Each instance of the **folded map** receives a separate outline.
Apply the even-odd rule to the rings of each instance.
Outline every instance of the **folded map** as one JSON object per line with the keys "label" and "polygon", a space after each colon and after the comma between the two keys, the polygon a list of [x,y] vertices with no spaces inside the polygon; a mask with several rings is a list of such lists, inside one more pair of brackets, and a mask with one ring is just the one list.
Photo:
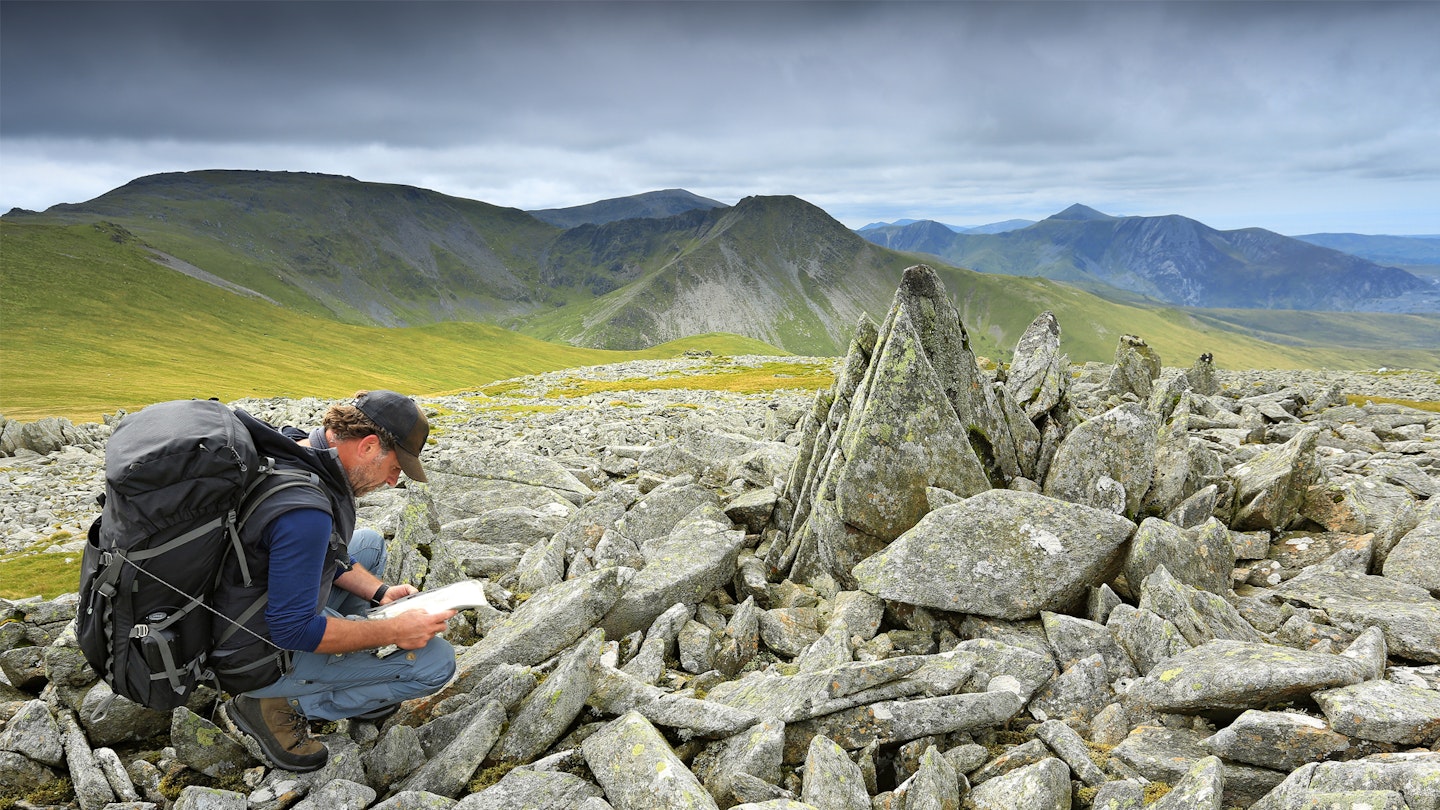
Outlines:
{"label": "folded map", "polygon": [[389,618],[413,610],[420,609],[432,613],[438,613],[450,610],[464,610],[488,605],[483,588],[483,583],[479,580],[466,580],[431,590],[409,595],[368,611],[366,619],[380,619]]}

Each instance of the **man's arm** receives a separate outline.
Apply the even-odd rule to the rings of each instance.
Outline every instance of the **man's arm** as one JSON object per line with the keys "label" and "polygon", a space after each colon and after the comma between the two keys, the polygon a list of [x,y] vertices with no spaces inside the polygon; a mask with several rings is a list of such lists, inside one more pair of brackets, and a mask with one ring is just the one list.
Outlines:
{"label": "man's arm", "polygon": [[433,614],[418,608],[388,619],[366,620],[354,620],[328,616],[323,638],[313,652],[324,654],[338,654],[393,645],[403,649],[416,649],[424,646],[432,638],[446,630],[446,621],[457,613],[453,610]]}
{"label": "man's arm", "polygon": [[[318,610],[319,584],[332,524],[329,515],[321,510],[304,509],[287,512],[266,528],[270,544],[269,599],[265,613],[274,643],[286,649],[312,651],[323,654],[337,654],[392,645],[406,649],[419,648],[445,629],[445,623],[455,612],[433,614],[417,610],[384,620],[348,620],[324,615]],[[368,600],[380,585],[380,580],[358,565],[334,580],[335,584]],[[387,603],[415,590],[406,584],[388,590],[383,601]]]}
{"label": "man's arm", "polygon": [[[388,619],[366,620],[351,620],[328,616],[324,636],[314,651],[323,654],[335,654],[392,645],[405,649],[415,649],[423,646],[434,636],[445,630],[447,620],[455,615],[456,611],[432,614],[422,610],[413,610]],[[371,599],[383,582],[357,563],[333,581],[335,585],[364,599]],[[417,591],[412,585],[402,584],[389,587],[381,600],[382,606]]]}

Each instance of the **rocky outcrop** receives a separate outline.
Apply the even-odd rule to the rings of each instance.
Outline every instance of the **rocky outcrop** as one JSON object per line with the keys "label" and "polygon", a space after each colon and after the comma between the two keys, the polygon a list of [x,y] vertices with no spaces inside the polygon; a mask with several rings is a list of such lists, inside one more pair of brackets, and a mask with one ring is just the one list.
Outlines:
{"label": "rocky outcrop", "polygon": [[[469,577],[485,580],[488,605],[456,617],[448,635],[459,651],[457,677],[434,697],[409,702],[381,725],[351,720],[316,729],[333,753],[325,769],[301,776],[270,768],[213,707],[219,696],[202,688],[188,708],[161,715],[114,698],[84,663],[72,636],[75,595],[0,603],[0,798],[81,806],[309,808],[712,807],[1139,807],[1148,793],[1159,808],[1435,807],[1440,729],[1440,607],[1433,586],[1434,493],[1440,477],[1440,416],[1396,405],[1344,404],[1343,391],[1440,402],[1434,378],[1386,394],[1369,375],[1225,372],[1204,358],[1189,370],[1167,369],[1127,341],[1150,387],[1145,397],[1110,366],[1066,364],[1053,317],[1038,318],[1004,377],[982,371],[938,282],[914,268],[882,327],[863,322],[830,390],[743,396],[701,390],[633,391],[626,378],[755,359],[703,359],[576,369],[513,382],[506,404],[473,393],[426,399],[438,444],[426,451],[432,480],[364,498],[360,521],[386,533],[401,579],[429,587]],[[6,543],[73,553],[99,476],[104,429],[81,426],[102,441],[16,455],[1,466]],[[241,402],[269,421],[313,425],[324,401]],[[574,377],[615,380],[613,391],[574,400],[544,397]]]}

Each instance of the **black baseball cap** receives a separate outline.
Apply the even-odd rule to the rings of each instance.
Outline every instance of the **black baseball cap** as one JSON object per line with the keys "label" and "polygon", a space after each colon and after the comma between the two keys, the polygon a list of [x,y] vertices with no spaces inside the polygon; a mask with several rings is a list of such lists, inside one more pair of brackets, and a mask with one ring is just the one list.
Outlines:
{"label": "black baseball cap", "polygon": [[428,422],[423,412],[413,400],[393,391],[360,391],[356,396],[355,405],[369,420],[389,433],[397,442],[396,451],[399,457],[402,469],[409,478],[418,482],[428,481],[418,458],[425,445],[429,432]]}

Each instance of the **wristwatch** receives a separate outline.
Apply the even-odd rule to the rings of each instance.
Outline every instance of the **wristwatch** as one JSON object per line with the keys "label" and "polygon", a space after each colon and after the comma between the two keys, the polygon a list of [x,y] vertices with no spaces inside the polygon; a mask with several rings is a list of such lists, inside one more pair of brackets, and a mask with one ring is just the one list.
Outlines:
{"label": "wristwatch", "polygon": [[390,586],[386,583],[382,583],[369,600],[372,606],[379,607],[382,603],[383,598],[387,592]]}

